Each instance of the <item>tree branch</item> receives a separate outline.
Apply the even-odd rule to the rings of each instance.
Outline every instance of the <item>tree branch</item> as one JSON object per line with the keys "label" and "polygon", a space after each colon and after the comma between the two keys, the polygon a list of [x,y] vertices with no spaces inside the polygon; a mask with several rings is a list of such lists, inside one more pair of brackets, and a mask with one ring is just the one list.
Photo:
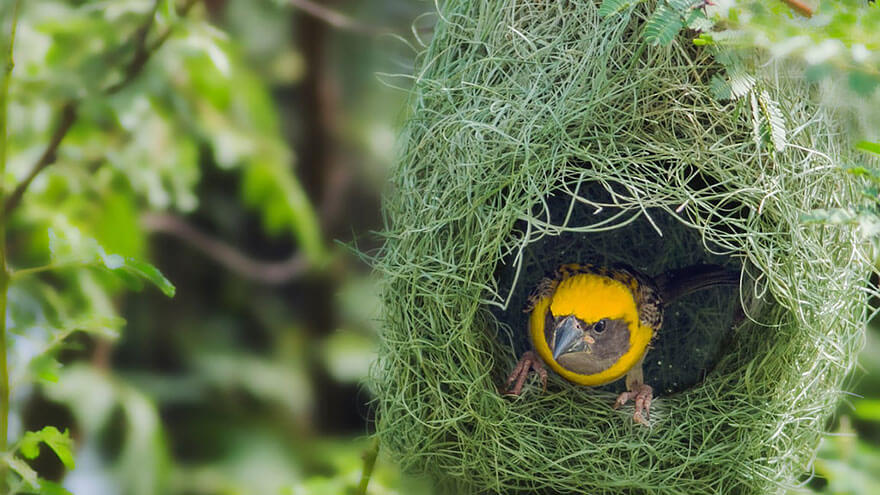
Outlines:
{"label": "tree branch", "polygon": [[[77,119],[80,101],[72,100],[64,104],[57,119],[58,122],[47,146],[24,180],[21,181],[5,200],[0,218],[0,222],[6,219],[9,213],[18,206],[24,193],[37,175],[56,161],[58,148]],[[106,95],[114,94],[132,82],[141,72],[154,53],[159,49],[170,36],[173,26],[171,26],[156,39],[152,44],[148,44],[148,34],[155,18],[155,13],[159,4],[158,0],[156,4],[142,24],[134,34],[130,43],[135,45],[134,55],[126,67],[122,77],[119,81],[104,88],[102,92]],[[184,16],[201,0],[188,0],[178,11],[179,15]]]}
{"label": "tree branch", "polygon": [[801,0],[781,0],[786,4],[793,10],[802,15],[809,18],[812,17],[813,12],[812,8]]}
{"label": "tree branch", "polygon": [[4,203],[3,215],[0,221],[5,221],[7,214],[18,206],[24,193],[36,176],[43,170],[50,165],[55,162],[58,148],[61,142],[77,119],[77,114],[78,104],[72,101],[65,104],[62,108],[59,121],[54,131],[46,148],[28,174],[7,197]]}
{"label": "tree branch", "polygon": [[310,0],[288,0],[291,5],[335,28],[355,32],[360,34],[373,35],[381,34],[387,31],[375,27],[363,24],[345,15]]}
{"label": "tree branch", "polygon": [[160,213],[147,213],[141,217],[141,222],[146,231],[163,233],[179,239],[193,247],[203,252],[209,257],[230,271],[244,278],[265,284],[276,285],[286,283],[305,275],[310,270],[310,265],[303,255],[295,254],[285,261],[275,262],[265,262],[251,258],[219,239],[210,236],[196,229],[177,216]]}
{"label": "tree branch", "polygon": [[[151,44],[147,44],[147,36],[152,25],[160,2],[157,0],[156,4],[150,16],[145,21],[135,34],[134,41],[136,46],[134,55],[124,71],[124,75],[122,79],[116,83],[105,88],[104,93],[108,95],[115,93],[126,86],[139,75],[153,54],[169,39],[172,32],[173,26],[167,29]],[[178,11],[178,15],[184,16],[201,0],[188,0]]]}

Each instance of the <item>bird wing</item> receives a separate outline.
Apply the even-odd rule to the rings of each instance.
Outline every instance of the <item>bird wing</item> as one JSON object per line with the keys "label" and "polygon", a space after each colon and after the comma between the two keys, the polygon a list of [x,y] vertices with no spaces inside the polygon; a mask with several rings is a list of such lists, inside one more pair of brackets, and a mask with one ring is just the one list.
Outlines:
{"label": "bird wing", "polygon": [[707,288],[719,286],[738,286],[740,282],[740,272],[719,265],[709,264],[698,264],[675,270],[670,270],[656,277],[656,282],[665,303],[670,303],[688,294]]}
{"label": "bird wing", "polygon": [[663,319],[664,305],[665,301],[659,288],[653,278],[631,267],[624,265],[615,265],[613,271],[619,273],[621,278],[630,277],[635,280],[635,284],[630,283],[631,287],[634,287],[633,291],[637,306],[640,323],[653,329],[656,337],[656,333],[662,325]]}

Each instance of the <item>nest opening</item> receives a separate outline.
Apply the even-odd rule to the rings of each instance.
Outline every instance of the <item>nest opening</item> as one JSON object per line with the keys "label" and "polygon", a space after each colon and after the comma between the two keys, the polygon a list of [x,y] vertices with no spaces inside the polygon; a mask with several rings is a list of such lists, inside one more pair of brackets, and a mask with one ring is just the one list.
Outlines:
{"label": "nest opening", "polygon": [[[544,277],[551,276],[560,265],[568,263],[589,263],[606,266],[623,263],[653,277],[665,271],[697,264],[715,264],[740,272],[741,263],[734,253],[728,253],[707,240],[678,213],[657,207],[642,211],[623,208],[615,204],[615,199],[622,191],[610,191],[595,183],[573,184],[559,190],[547,198],[532,216],[542,219],[544,235],[528,236],[533,231],[524,220],[517,221],[512,232],[522,248],[509,254],[496,268],[495,276],[499,294],[506,295],[505,304],[489,306],[493,316],[498,322],[498,339],[518,356],[531,347],[528,336],[528,313],[524,312],[530,292]],[[741,295],[750,293],[747,277],[742,292],[737,287],[719,287],[707,289],[683,298],[667,306],[664,322],[658,337],[647,353],[643,366],[646,382],[654,388],[656,396],[668,395],[685,390],[701,382],[714,367],[721,355],[734,325],[742,320]],[[617,393],[625,389],[624,380],[620,379],[596,389]],[[510,360],[505,357],[499,357],[502,366]]]}

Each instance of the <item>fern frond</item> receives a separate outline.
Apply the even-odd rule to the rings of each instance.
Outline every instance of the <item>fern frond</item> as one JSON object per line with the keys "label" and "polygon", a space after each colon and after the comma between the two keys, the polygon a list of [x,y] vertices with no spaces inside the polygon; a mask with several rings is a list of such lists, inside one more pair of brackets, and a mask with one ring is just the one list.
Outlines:
{"label": "fern frond", "polygon": [[691,7],[695,5],[699,0],[667,0],[666,3],[668,7],[674,10],[683,16],[687,13],[692,10]]}
{"label": "fern frond", "polygon": [[634,0],[603,0],[598,11],[599,16],[604,18],[617,13],[638,2]]}
{"label": "fern frond", "polygon": [[735,100],[747,95],[755,85],[756,79],[750,74],[742,70],[737,69],[733,70],[728,69],[728,73],[729,77],[728,81],[731,91],[731,99]]}
{"label": "fern frond", "polygon": [[714,28],[715,22],[707,17],[705,13],[701,10],[697,9],[698,10],[693,10],[687,19],[686,24],[689,29],[700,32],[707,32]]}
{"label": "fern frond", "polygon": [[712,32],[711,37],[714,42],[719,45],[730,46],[738,46],[747,45],[749,41],[749,36],[745,31],[730,29]]}
{"label": "fern frond", "polygon": [[667,45],[671,43],[680,30],[685,26],[680,12],[664,4],[659,6],[655,12],[650,17],[645,25],[643,37],[646,41],[654,45]]}
{"label": "fern frond", "polygon": [[760,93],[758,99],[765,122],[768,127],[770,140],[776,151],[782,151],[786,145],[786,134],[785,121],[782,113],[776,101],[771,98],[768,92],[765,90]]}
{"label": "fern frond", "polygon": [[715,98],[721,101],[728,100],[737,100],[748,94],[755,85],[756,81],[754,77],[744,71],[735,69],[728,69],[727,79],[723,78],[717,75],[713,76],[710,84],[710,88]]}
{"label": "fern frond", "polygon": [[754,93],[751,93],[749,99],[752,112],[753,139],[757,147],[760,149],[764,141],[765,131],[762,125],[763,124],[763,120],[761,116],[760,106]]}

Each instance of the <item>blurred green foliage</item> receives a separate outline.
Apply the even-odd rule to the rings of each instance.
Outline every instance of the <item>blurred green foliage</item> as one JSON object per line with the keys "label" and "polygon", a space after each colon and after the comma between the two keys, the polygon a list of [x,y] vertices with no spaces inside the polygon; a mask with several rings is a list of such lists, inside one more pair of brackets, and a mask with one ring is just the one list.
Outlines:
{"label": "blurred green foliage", "polygon": [[880,343],[880,327],[873,325],[869,327],[866,345],[860,356],[860,364],[862,371],[856,379],[852,398],[840,407],[837,423],[832,432],[821,443],[814,466],[815,477],[803,487],[792,493],[817,493],[833,495],[875,493],[880,489],[880,417]]}
{"label": "blurred green foliage", "polygon": [[[415,50],[430,37],[431,15],[409,28],[434,3],[387,0],[328,4],[366,29],[337,29],[281,0],[204,0],[185,13],[186,0],[23,0],[21,4],[8,99],[8,146],[4,198],[29,176],[70,108],[76,117],[47,164],[28,186],[19,205],[6,217],[8,263],[12,271],[6,319],[11,403],[8,450],[2,454],[9,492],[61,494],[335,494],[352,492],[360,480],[364,453],[369,450],[369,395],[360,385],[373,358],[377,327],[375,281],[332,240],[355,241],[366,252],[376,247],[354,236],[380,226],[378,199],[393,152],[394,128],[407,94],[386,88],[403,80],[386,74],[411,74]],[[703,11],[692,2],[660,1],[648,37],[653,43],[665,44],[681,29],[695,29],[695,43],[735,49],[759,48],[799,66],[815,81],[845,79],[851,92],[841,95],[841,108],[877,101],[878,8],[854,1],[821,3],[813,22],[800,21],[783,2],[738,2]],[[808,489],[821,493],[870,493],[877,491],[880,460],[880,366],[877,340],[871,337],[863,362],[867,374],[856,391],[864,395],[843,408],[837,434],[823,442]],[[255,258],[276,260],[296,252],[306,269],[283,283],[252,281],[217,265],[198,245],[148,226],[146,215],[173,215]],[[431,493],[429,484],[404,477],[381,455],[368,493]],[[0,40],[7,46],[14,1],[0,2]],[[315,160],[309,134],[321,126],[326,158]],[[732,61],[722,85],[735,97],[739,76]],[[607,16],[635,2],[602,2]],[[858,139],[878,140],[866,130]]]}
{"label": "blurred green foliage", "polygon": [[[342,394],[342,403],[355,404],[368,398],[359,388],[374,353],[375,298],[367,274],[331,243],[336,231],[363,230],[379,220],[377,209],[335,226],[320,216],[315,204],[322,191],[308,191],[298,174],[292,143],[315,121],[301,117],[307,73],[304,51],[329,60],[324,81],[339,85],[338,104],[327,109],[346,119],[329,138],[347,151],[338,167],[360,188],[342,198],[341,215],[348,214],[348,198],[374,204],[391,154],[391,127],[405,95],[388,91],[372,79],[378,45],[386,40],[334,30],[282,1],[51,0],[21,3],[9,91],[6,195],[25,183],[23,198],[7,218],[7,253],[12,274],[8,297],[12,445],[4,456],[11,493],[342,493],[357,486],[367,445],[367,409],[351,407],[326,422],[321,414],[322,393]],[[269,258],[294,250],[305,269],[279,289],[221,270],[185,238],[154,237],[144,214],[175,216],[224,240],[212,245]],[[374,8],[356,8],[350,13],[371,22],[397,22],[382,28],[404,31],[419,7],[389,0]],[[381,461],[370,483],[370,493],[425,492],[399,476],[391,464]],[[313,289],[327,299],[318,305],[337,313],[328,329],[316,321],[303,297]],[[298,42],[295,33],[310,23],[327,41],[320,47]],[[4,47],[8,39],[14,1],[0,4]],[[124,289],[142,290],[145,281],[159,289],[131,297]],[[312,175],[327,164],[306,163]],[[50,144],[61,131],[57,149]]]}

